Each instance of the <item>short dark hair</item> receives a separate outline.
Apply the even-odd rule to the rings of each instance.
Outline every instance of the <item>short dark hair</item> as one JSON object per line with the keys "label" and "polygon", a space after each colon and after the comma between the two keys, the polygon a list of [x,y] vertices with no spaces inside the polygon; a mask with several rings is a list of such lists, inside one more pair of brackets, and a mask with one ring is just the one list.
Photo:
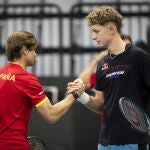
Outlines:
{"label": "short dark hair", "polygon": [[37,47],[38,42],[34,35],[31,33],[27,31],[17,31],[13,33],[8,37],[6,44],[6,48],[5,50],[8,60],[11,61],[15,58],[19,58],[21,57],[21,53],[20,52],[22,47],[26,47],[29,50],[35,50]]}
{"label": "short dark hair", "polygon": [[133,42],[132,39],[129,35],[125,34],[121,34],[121,36],[122,40],[126,40],[126,39],[130,41],[132,43]]}

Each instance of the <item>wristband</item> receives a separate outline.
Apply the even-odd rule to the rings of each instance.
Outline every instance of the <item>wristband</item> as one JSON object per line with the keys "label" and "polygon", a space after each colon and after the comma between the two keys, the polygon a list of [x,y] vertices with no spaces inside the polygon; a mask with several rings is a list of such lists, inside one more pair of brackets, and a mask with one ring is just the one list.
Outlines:
{"label": "wristband", "polygon": [[84,92],[85,93],[81,93],[83,94],[78,98],[77,97],[77,101],[78,101],[83,104],[85,105],[86,104],[89,102],[89,95],[88,94]]}
{"label": "wristband", "polygon": [[71,93],[75,99],[79,98],[79,94],[78,96],[77,92],[74,91],[72,92]]}

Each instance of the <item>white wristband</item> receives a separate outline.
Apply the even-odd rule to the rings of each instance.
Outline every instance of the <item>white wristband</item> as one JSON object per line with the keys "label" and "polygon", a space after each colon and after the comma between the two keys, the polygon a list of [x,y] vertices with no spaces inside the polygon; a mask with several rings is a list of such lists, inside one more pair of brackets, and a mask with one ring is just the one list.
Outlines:
{"label": "white wristband", "polygon": [[85,93],[81,93],[83,94],[76,100],[85,105],[86,104],[89,102],[89,95],[88,94],[84,92]]}

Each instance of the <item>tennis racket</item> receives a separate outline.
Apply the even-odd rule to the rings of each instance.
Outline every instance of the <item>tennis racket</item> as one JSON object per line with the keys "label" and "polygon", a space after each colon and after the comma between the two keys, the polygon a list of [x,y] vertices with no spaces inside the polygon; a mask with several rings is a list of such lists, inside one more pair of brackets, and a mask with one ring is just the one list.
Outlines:
{"label": "tennis racket", "polygon": [[119,100],[119,107],[123,115],[133,128],[141,132],[142,133],[148,133],[149,130],[150,132],[150,121],[148,117],[144,111],[133,101],[130,99],[126,97],[121,97]]}
{"label": "tennis racket", "polygon": [[28,138],[27,136],[28,142],[31,148],[31,150],[46,150],[46,146],[45,143],[42,138],[35,136],[28,136]]}

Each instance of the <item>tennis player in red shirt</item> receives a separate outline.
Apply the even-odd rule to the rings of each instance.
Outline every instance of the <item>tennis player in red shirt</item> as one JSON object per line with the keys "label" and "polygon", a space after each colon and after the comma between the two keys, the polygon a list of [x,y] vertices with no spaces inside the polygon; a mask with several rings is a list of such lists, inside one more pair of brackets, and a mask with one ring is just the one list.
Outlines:
{"label": "tennis player in red shirt", "polygon": [[[53,123],[60,119],[67,111],[71,106],[75,100],[77,95],[70,94],[63,100],[59,102],[54,105],[51,104],[50,101],[43,90],[38,79],[34,74],[30,73],[25,70],[27,66],[31,66],[34,64],[36,53],[36,49],[38,42],[34,35],[26,31],[17,31],[10,35],[7,40],[6,47],[6,54],[9,61],[5,66],[0,69],[0,150],[31,150],[27,141],[27,136],[28,124],[31,112],[33,107],[35,107],[40,115],[49,123]],[[83,82],[78,85],[79,88],[78,95],[81,95],[85,88]]]}

